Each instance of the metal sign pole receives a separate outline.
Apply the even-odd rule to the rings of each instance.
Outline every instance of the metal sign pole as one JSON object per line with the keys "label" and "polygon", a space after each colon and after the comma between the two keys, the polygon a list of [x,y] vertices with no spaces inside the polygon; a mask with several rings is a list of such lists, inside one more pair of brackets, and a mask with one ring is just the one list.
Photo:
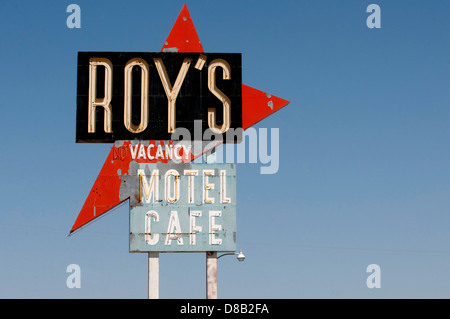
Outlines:
{"label": "metal sign pole", "polygon": [[209,299],[217,299],[217,252],[206,252],[206,298]]}
{"label": "metal sign pole", "polygon": [[[212,251],[208,251],[206,254],[206,294],[206,299],[217,299],[217,252]],[[216,163],[216,151],[214,147],[212,150],[207,153],[206,160],[208,164]]]}
{"label": "metal sign pole", "polygon": [[148,299],[159,299],[159,252],[149,252],[148,255]]}

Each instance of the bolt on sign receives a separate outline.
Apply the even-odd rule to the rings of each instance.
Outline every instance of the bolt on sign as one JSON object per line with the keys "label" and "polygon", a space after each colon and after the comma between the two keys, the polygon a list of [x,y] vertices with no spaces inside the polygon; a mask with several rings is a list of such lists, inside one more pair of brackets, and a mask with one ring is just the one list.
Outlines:
{"label": "bolt on sign", "polygon": [[139,185],[138,196],[132,200],[130,212],[130,252],[195,252],[218,251],[236,251],[236,172],[234,164],[195,164],[191,163],[179,164],[144,163],[135,165],[133,178],[137,180]]}
{"label": "bolt on sign", "polygon": [[129,52],[78,52],[77,111],[76,142],[113,142],[117,140],[170,140],[178,127],[186,128],[194,138],[194,121],[202,120],[202,132],[209,129],[215,134],[221,134],[225,142],[239,142],[239,136],[230,140],[225,133],[230,129],[242,128],[242,97],[241,53],[184,53],[162,52],[157,53]]}

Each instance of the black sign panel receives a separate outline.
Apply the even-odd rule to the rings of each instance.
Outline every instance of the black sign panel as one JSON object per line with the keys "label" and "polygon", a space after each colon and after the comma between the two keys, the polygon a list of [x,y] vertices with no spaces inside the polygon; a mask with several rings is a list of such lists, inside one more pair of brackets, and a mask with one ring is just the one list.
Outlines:
{"label": "black sign panel", "polygon": [[[208,130],[221,136],[224,142],[238,143],[241,139],[240,130],[242,123],[242,89],[241,54],[233,53],[179,53],[165,52],[151,53],[129,52],[78,52],[76,142],[99,143],[111,143],[117,140],[170,140],[175,139],[206,140],[203,135]],[[179,128],[187,129],[188,133],[176,139],[172,133],[179,134]]]}

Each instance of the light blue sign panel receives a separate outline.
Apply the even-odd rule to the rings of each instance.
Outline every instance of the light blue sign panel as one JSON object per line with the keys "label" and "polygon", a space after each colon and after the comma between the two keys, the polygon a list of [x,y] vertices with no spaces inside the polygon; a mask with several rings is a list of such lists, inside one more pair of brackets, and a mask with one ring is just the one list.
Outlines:
{"label": "light blue sign panel", "polygon": [[230,252],[236,250],[236,170],[234,164],[205,164],[137,163],[132,171],[136,173],[135,181],[139,183],[138,195],[130,202],[130,252],[203,252],[207,251]]}

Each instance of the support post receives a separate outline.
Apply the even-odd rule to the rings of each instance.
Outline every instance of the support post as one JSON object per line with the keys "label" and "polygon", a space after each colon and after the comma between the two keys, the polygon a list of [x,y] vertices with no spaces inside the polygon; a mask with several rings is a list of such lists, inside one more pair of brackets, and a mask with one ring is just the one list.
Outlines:
{"label": "support post", "polygon": [[159,299],[159,252],[149,252],[148,255],[148,299]]}
{"label": "support post", "polygon": [[217,299],[217,252],[206,252],[206,298],[209,299]]}

